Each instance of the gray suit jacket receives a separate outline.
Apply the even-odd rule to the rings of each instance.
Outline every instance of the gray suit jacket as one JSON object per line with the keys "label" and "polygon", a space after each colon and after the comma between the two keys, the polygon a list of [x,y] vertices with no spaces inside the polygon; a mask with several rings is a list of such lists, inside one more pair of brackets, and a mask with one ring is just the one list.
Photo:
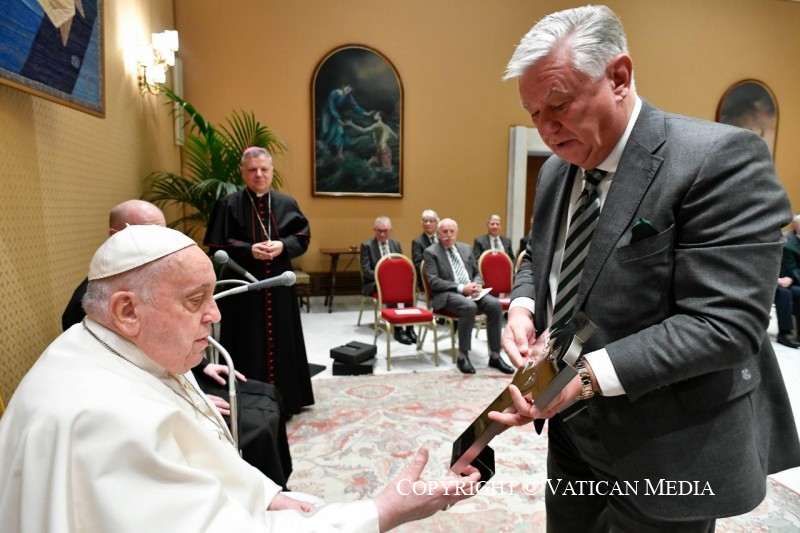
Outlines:
{"label": "gray suit jacket", "polygon": [[[458,286],[445,247],[439,242],[425,250],[423,254],[424,260],[424,273],[427,277],[432,295],[432,303],[433,309],[443,309],[446,303],[446,292],[458,292]],[[470,248],[467,244],[456,242],[455,246],[463,262],[471,281],[483,285],[483,279],[479,273]]]}
{"label": "gray suit jacket", "polygon": [[[362,281],[362,294],[368,296],[377,290],[374,274],[375,267],[382,256],[377,239],[374,238],[362,243],[360,249],[360,265]],[[389,237],[388,242],[390,253],[402,253],[401,244],[396,240]]]}
{"label": "gray suit jacket", "polygon": [[[492,248],[490,238],[488,234],[487,234],[474,238],[473,248],[473,255],[477,264],[479,257],[483,252]],[[510,239],[505,236],[498,236],[501,242],[501,245],[505,252],[514,263],[515,257]]]}
{"label": "gray suit jacket", "polygon": [[[612,397],[596,395],[586,405],[620,480],[641,481],[636,501],[645,512],[657,517],[687,519],[740,514],[754,508],[765,496],[765,475],[800,464],[800,445],[781,373],[766,332],[782,251],[781,227],[791,220],[790,204],[777,178],[765,142],[750,131],[661,112],[645,101],[608,192],[583,270],[577,303],[600,328],[585,346],[585,352],[606,348],[627,395]],[[554,155],[544,164],[538,180],[531,246],[535,262],[525,261],[516,278],[512,297],[527,296],[535,299],[535,329],[541,333],[547,328],[548,280],[558,232],[569,198],[575,168]],[[710,486],[716,496],[646,496],[643,479],[656,484],[660,479],[697,481]]]}

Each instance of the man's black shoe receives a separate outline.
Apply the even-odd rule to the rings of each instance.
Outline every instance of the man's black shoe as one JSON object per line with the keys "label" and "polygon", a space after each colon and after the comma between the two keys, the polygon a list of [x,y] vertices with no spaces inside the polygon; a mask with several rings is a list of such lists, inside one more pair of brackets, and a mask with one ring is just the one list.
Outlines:
{"label": "man's black shoe", "polygon": [[408,336],[402,329],[395,329],[394,338],[399,342],[403,344],[409,345],[413,344],[412,340]]}
{"label": "man's black shoe", "polygon": [[459,358],[457,361],[457,366],[460,371],[465,374],[474,374],[476,373],[475,369],[468,358]]}
{"label": "man's black shoe", "polygon": [[413,327],[410,326],[406,328],[405,332],[407,337],[415,344],[417,343],[418,339]]}
{"label": "man's black shoe", "polygon": [[497,369],[503,373],[508,374],[513,374],[515,371],[515,369],[509,365],[500,357],[492,358],[490,357],[488,365],[489,367]]}
{"label": "man's black shoe", "polygon": [[778,334],[776,341],[780,344],[794,349],[800,348],[800,343],[795,342],[790,336],[789,334]]}

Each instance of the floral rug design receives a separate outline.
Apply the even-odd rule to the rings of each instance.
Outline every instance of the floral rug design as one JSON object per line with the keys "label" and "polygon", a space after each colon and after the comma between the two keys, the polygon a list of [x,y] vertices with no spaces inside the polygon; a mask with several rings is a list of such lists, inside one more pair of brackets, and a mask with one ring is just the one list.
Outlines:
{"label": "floral rug design", "polygon": [[[508,384],[510,377],[479,369],[477,374],[470,376],[448,372],[428,372],[313,380],[316,405],[291,419],[288,426],[294,469],[288,483],[292,490],[314,494],[330,501],[347,501],[365,498],[375,494],[410,461],[419,446],[427,445],[431,456],[423,475],[426,480],[442,479],[447,475],[452,443],[474,419]],[[402,526],[396,530],[404,533],[462,531],[504,533],[545,531],[544,489],[547,441],[545,432],[539,436],[531,425],[506,431],[491,442],[496,458],[496,475],[480,494],[430,518]],[[753,511],[745,515],[717,520],[717,532],[800,531],[800,495],[770,478],[766,500]]]}

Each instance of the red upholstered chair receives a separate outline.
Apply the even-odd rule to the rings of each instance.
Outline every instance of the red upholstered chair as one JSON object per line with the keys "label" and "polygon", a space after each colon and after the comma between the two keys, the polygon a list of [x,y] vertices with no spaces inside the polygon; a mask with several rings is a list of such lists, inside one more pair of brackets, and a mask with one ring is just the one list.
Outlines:
{"label": "red upholstered chair", "polygon": [[[380,310],[376,324],[373,344],[377,344],[377,336],[379,331],[385,331],[387,342],[387,370],[391,370],[391,345],[394,328],[419,325],[432,330],[434,337],[434,362],[437,367],[439,363],[438,352],[438,337],[436,325],[433,313],[429,309],[413,306],[416,302],[416,289],[417,285],[416,272],[410,259],[400,253],[392,253],[382,257],[375,267],[375,279],[378,291],[377,305]],[[416,348],[420,350],[424,337],[420,332]],[[404,303],[404,307],[387,308],[383,306]]]}
{"label": "red upholstered chair", "polygon": [[497,249],[490,249],[483,252],[480,256],[478,262],[478,269],[484,281],[484,286],[491,289],[490,294],[499,300],[504,311],[508,310],[510,302],[510,296],[513,287],[514,265],[508,255],[502,251]]}

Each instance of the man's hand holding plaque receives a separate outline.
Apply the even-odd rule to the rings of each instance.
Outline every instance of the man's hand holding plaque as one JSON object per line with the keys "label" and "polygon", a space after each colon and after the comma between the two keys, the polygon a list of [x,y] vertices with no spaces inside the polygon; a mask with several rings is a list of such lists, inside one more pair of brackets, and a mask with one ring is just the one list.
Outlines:
{"label": "man's hand holding plaque", "polygon": [[[481,473],[481,484],[489,480],[494,475],[494,452],[488,445],[490,440],[510,425],[522,425],[536,418],[550,418],[558,409],[551,413],[548,406],[577,374],[574,366],[580,356],[584,342],[598,329],[585,314],[579,312],[564,327],[551,332],[546,345],[542,348],[543,338],[536,339],[539,355],[535,347],[529,357],[518,368],[509,387],[502,392],[475,420],[454,443],[451,458],[451,471],[460,475],[468,465],[475,466]],[[557,407],[565,407],[565,401],[554,402]],[[574,402],[575,395],[570,400]]]}

